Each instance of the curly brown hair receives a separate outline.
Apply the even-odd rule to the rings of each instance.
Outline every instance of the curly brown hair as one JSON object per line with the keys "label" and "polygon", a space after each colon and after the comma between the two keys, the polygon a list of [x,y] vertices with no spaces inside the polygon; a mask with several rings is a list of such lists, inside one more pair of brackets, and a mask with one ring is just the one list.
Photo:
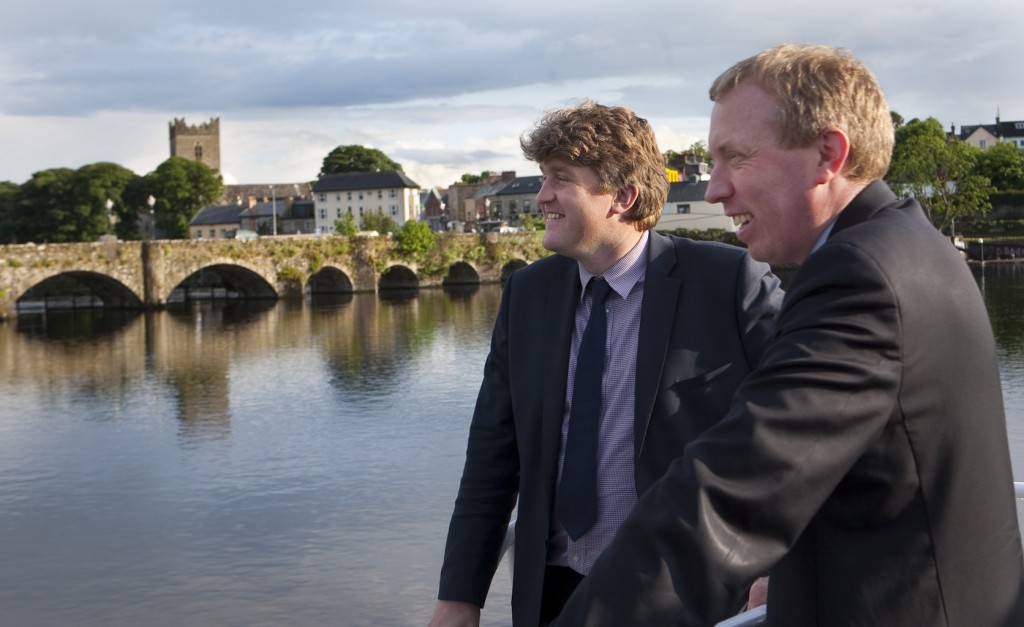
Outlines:
{"label": "curly brown hair", "polygon": [[632,185],[638,189],[638,197],[632,208],[623,215],[623,219],[633,224],[637,230],[644,231],[653,228],[659,220],[667,198],[668,182],[663,155],[659,150],[653,130],[647,120],[639,117],[630,109],[619,106],[604,106],[588,99],[575,106],[547,112],[538,122],[533,130],[519,139],[525,158],[540,164],[556,159],[562,159],[574,165],[593,168],[599,179],[604,193],[623,190]]}

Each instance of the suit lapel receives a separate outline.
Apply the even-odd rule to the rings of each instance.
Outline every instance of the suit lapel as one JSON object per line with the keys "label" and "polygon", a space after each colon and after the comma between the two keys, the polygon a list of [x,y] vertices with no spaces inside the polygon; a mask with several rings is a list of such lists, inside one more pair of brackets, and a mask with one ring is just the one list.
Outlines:
{"label": "suit lapel", "polygon": [[677,263],[675,248],[669,238],[652,231],[650,235],[650,244],[642,304],[636,363],[634,435],[635,458],[639,459],[650,420],[657,390],[661,380],[668,346],[674,324],[682,324],[677,318],[677,303],[683,282],[669,275]]}
{"label": "suit lapel", "polygon": [[567,386],[567,375],[572,335],[575,323],[576,306],[581,294],[578,265],[575,261],[565,258],[565,264],[554,273],[546,288],[543,319],[538,322],[544,347],[541,353],[546,356],[539,368],[543,368],[542,425],[542,451],[544,467],[550,469],[549,488],[553,489],[557,474],[557,460],[561,437],[561,429]]}

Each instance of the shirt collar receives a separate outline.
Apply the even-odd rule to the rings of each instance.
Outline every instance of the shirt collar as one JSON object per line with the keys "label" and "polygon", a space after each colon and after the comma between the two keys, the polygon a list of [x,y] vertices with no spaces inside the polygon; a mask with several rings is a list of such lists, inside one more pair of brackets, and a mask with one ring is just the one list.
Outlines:
{"label": "shirt collar", "polygon": [[[643,276],[646,268],[647,254],[649,243],[649,231],[644,231],[635,246],[601,276],[608,281],[610,287],[622,298],[628,295]],[[595,276],[585,269],[582,265],[578,263],[579,276],[582,288],[580,298],[582,299],[588,282]]]}
{"label": "shirt collar", "polygon": [[834,218],[825,228],[817,240],[814,246],[811,251],[811,253],[816,252],[827,240],[831,233],[835,225],[836,221]]}

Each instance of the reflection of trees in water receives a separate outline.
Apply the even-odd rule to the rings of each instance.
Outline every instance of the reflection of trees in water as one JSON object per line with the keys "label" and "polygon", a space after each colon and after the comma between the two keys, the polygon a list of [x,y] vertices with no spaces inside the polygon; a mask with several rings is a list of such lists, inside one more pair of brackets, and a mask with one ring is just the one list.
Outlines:
{"label": "reflection of trees in water", "polygon": [[140,312],[136,310],[106,309],[88,309],[84,310],[54,310],[44,313],[21,314],[14,319],[17,332],[31,339],[58,342],[69,345],[90,345],[106,337],[113,336],[123,331],[125,327],[139,318]]}
{"label": "reflection of trees in water", "polygon": [[[422,289],[414,299],[395,300],[368,294],[356,294],[350,307],[317,310],[311,327],[314,334],[321,343],[332,372],[332,385],[343,392],[373,395],[397,393],[401,391],[406,373],[412,371],[411,364],[429,351],[450,350],[452,343],[447,340],[470,331],[470,327],[484,326],[488,335],[500,295],[500,287],[491,285],[484,288],[477,286],[454,290]],[[482,364],[466,364],[467,375],[478,376]]]}
{"label": "reflection of trees in water", "polygon": [[997,342],[1001,349],[1016,355],[1024,355],[1024,263],[986,263],[983,268],[979,265],[972,265],[972,270],[981,288]]}
{"label": "reflection of trees in water", "polygon": [[[283,351],[313,349],[330,365],[332,385],[341,392],[374,395],[400,393],[416,361],[432,351],[456,351],[467,334],[475,334],[479,342],[487,342],[500,298],[500,285],[486,285],[447,289],[422,289],[411,299],[395,300],[368,293],[312,298],[308,301],[198,301],[156,312],[140,312],[105,309],[49,313],[44,316],[26,315],[0,327],[0,377],[13,382],[21,380],[61,386],[72,380],[100,390],[126,389],[149,372],[177,401],[175,410],[187,432],[227,433],[230,426],[231,378],[239,360],[258,360]],[[261,384],[272,390],[278,380],[303,374],[268,369]],[[464,364],[467,381],[478,379],[482,363]]]}
{"label": "reflection of trees in water", "polygon": [[120,310],[91,309],[74,311],[53,311],[43,314],[30,314],[18,316],[8,324],[0,324],[0,380],[14,384],[29,383],[47,391],[71,385],[89,397],[119,397],[144,370],[144,326],[139,312]]}

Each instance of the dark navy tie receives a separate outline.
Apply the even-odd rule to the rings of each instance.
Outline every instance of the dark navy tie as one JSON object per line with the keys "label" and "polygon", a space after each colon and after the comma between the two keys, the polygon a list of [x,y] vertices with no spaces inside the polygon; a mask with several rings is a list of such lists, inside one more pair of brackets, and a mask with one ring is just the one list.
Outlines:
{"label": "dark navy tie", "polygon": [[577,540],[595,523],[597,516],[597,445],[601,411],[602,375],[604,368],[607,323],[604,302],[610,291],[610,286],[604,278],[596,277],[590,281],[592,300],[590,316],[579,346],[563,465],[556,507],[558,519],[573,540]]}

